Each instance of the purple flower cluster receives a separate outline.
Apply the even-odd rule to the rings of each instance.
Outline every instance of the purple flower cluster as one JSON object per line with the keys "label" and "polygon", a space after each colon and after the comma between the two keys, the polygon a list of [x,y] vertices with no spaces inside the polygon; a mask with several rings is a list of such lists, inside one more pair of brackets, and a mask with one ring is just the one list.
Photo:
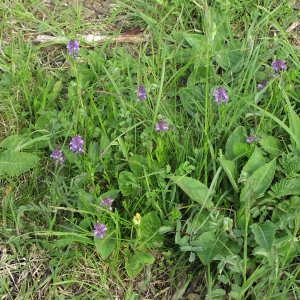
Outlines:
{"label": "purple flower cluster", "polygon": [[[72,138],[69,145],[70,145],[70,150],[75,153],[83,153],[84,151],[83,147],[84,143],[84,141],[82,137],[80,136],[76,136]],[[51,158],[57,162],[55,163],[63,163],[65,162],[65,158],[62,150],[58,148],[57,148],[50,154],[50,158]]]}
{"label": "purple flower cluster", "polygon": [[72,138],[69,145],[70,145],[70,150],[75,153],[83,153],[84,151],[83,147],[84,143],[84,141],[82,137],[80,136],[76,136]]}
{"label": "purple flower cluster", "polygon": [[94,235],[97,238],[102,238],[100,239],[104,238],[104,236],[107,230],[107,228],[105,224],[97,223],[94,225],[94,231],[93,229]]}
{"label": "purple flower cluster", "polygon": [[100,205],[106,208],[111,211],[112,211],[112,205],[114,201],[114,199],[110,198],[107,198],[103,199],[100,203]]}
{"label": "purple flower cluster", "polygon": [[248,136],[246,140],[246,142],[250,144],[251,143],[257,142],[258,140],[258,138],[254,136]]}
{"label": "purple flower cluster", "polygon": [[77,57],[79,53],[79,41],[75,40],[70,40],[67,44],[67,48],[70,56]]}
{"label": "purple flower cluster", "polygon": [[[214,89],[213,95],[217,104],[220,104],[225,103],[229,101],[229,97],[227,91],[224,87],[220,87],[215,90]],[[277,72],[283,71],[287,70],[287,63],[283,60],[277,59],[279,60],[274,60],[271,65],[274,71]],[[267,86],[268,82],[267,80],[264,80],[259,83],[258,82],[257,88],[260,90],[262,90]]]}
{"label": "purple flower cluster", "polygon": [[257,86],[258,89],[261,90],[265,88],[267,86],[268,82],[267,80],[264,80],[260,82]]}
{"label": "purple flower cluster", "polygon": [[217,104],[221,104],[223,102],[225,103],[229,101],[229,97],[227,91],[224,87],[220,87],[216,89],[213,94],[216,102]]}
{"label": "purple flower cluster", "polygon": [[170,129],[168,123],[166,121],[162,120],[160,120],[155,126],[155,130],[158,131],[166,131]]}
{"label": "purple flower cluster", "polygon": [[137,90],[137,101],[142,101],[147,99],[147,92],[145,87],[143,86],[139,86]]}
{"label": "purple flower cluster", "polygon": [[51,153],[50,157],[56,161],[56,163],[64,163],[65,160],[64,155],[62,151],[63,150],[56,148],[58,149],[56,149]]}
{"label": "purple flower cluster", "polygon": [[278,72],[283,71],[287,69],[287,65],[285,61],[281,60],[276,60],[272,62],[272,67],[275,72]]}

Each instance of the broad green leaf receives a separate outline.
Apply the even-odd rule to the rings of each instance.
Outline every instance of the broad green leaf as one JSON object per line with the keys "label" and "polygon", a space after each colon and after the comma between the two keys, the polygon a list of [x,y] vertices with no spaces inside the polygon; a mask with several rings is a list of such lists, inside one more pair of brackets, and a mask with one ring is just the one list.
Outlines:
{"label": "broad green leaf", "polygon": [[214,249],[216,245],[216,236],[214,232],[213,231],[209,231],[202,234],[198,237],[196,241],[195,240],[193,244],[194,248],[196,246],[200,248],[197,252],[197,253],[202,263],[205,265],[209,264],[213,259],[214,255]]}
{"label": "broad green leaf", "polygon": [[244,127],[240,126],[239,125],[232,133],[229,137],[226,143],[225,148],[225,155],[227,159],[232,160],[233,160],[242,156],[246,154],[249,148],[249,146],[246,142],[246,131]]}
{"label": "broad green leaf", "polygon": [[236,163],[233,161],[225,159],[223,155],[221,155],[219,159],[220,163],[226,174],[235,191],[237,192],[238,191],[238,187],[236,181],[237,176],[237,172]]}
{"label": "broad green leaf", "polygon": [[214,231],[207,231],[200,235],[197,239],[190,242],[190,244],[192,251],[196,252],[200,259],[204,265],[210,264],[209,263],[214,260],[220,260],[225,257],[230,256],[239,252],[240,250],[236,243],[224,236],[217,236]]}
{"label": "broad green leaf", "polygon": [[136,276],[141,272],[145,265],[153,264],[155,260],[155,259],[152,254],[151,254],[148,252],[137,251],[134,255],[129,258],[125,264],[125,268],[130,278],[134,278]]}
{"label": "broad green leaf", "polygon": [[210,195],[209,194],[209,190],[206,185],[195,179],[190,177],[174,176],[170,178],[194,201],[198,203],[207,208],[212,208],[213,204],[210,198],[209,200]]}
{"label": "broad green leaf", "polygon": [[158,231],[160,235],[161,234],[164,234],[175,231],[175,227],[173,226],[161,226]]}
{"label": "broad green leaf", "polygon": [[8,150],[1,153],[0,154],[0,176],[3,175],[14,176],[18,176],[27,171],[37,166],[39,161],[39,157],[36,155],[30,153],[20,152],[10,151]]}
{"label": "broad green leaf", "polygon": [[120,192],[119,190],[109,190],[105,192],[106,193],[101,194],[99,198],[99,203],[100,201],[101,200],[102,200],[106,198],[111,198],[116,199],[118,196]]}
{"label": "broad green leaf", "polygon": [[136,193],[139,188],[139,183],[138,185],[137,179],[133,173],[126,171],[122,171],[119,175],[118,183],[121,191],[124,196],[128,196]]}
{"label": "broad green leaf", "polygon": [[282,150],[281,149],[279,140],[275,137],[271,136],[266,136],[261,139],[260,140],[259,142],[262,148],[274,158],[281,154]]}
{"label": "broad green leaf", "polygon": [[207,46],[205,42],[205,38],[204,35],[192,33],[182,32],[183,37],[191,47],[198,51],[202,51],[203,52],[206,48]]}
{"label": "broad green leaf", "polygon": [[240,197],[240,201],[245,202],[245,201],[254,200],[258,198],[268,189],[272,182],[275,173],[276,167],[276,161],[275,159],[270,162],[262,166],[255,171],[246,181],[245,185],[242,190],[241,193]]}
{"label": "broad green leaf", "polygon": [[256,252],[262,255],[268,256],[271,250],[275,237],[276,228],[277,228],[275,224],[274,224],[270,221],[268,221],[263,224],[255,224],[251,225],[251,229],[254,235],[255,240],[259,247]]}
{"label": "broad green leaf", "polygon": [[80,189],[77,191],[78,197],[77,205],[79,209],[83,209],[84,210],[94,212],[95,209],[93,205],[95,202],[95,197],[90,193],[89,193],[82,189]]}
{"label": "broad green leaf", "polygon": [[23,136],[14,135],[10,136],[9,136],[2,141],[1,140],[0,147],[3,148],[13,151],[21,151],[25,149],[29,149],[33,148],[33,146],[36,148],[40,148],[45,147],[50,138],[50,135],[39,136],[37,137],[32,138],[27,136]]}
{"label": "broad green leaf", "polygon": [[146,214],[146,215],[142,216],[140,225],[139,230],[140,228],[140,240],[150,247],[153,246],[159,246],[164,238],[158,233],[159,229],[161,226],[161,221],[156,212],[153,211]]}
{"label": "broad green leaf", "polygon": [[116,246],[116,238],[114,234],[109,234],[111,235],[106,236],[102,239],[95,237],[94,239],[97,252],[101,257],[104,260],[106,260],[110,255],[112,253]]}
{"label": "broad green leaf", "polygon": [[8,149],[10,150],[14,150],[20,144],[24,141],[24,138],[22,136],[16,135],[12,135],[5,138],[5,139],[1,141],[0,146],[2,148]]}
{"label": "broad green leaf", "polygon": [[129,165],[130,168],[133,173],[138,176],[144,175],[144,170],[147,169],[148,164],[147,159],[147,158],[141,155],[133,155],[135,156],[130,157],[128,161]]}
{"label": "broad green leaf", "polygon": [[256,147],[253,152],[247,163],[246,163],[241,172],[241,174],[240,179],[243,180],[247,179],[252,173],[260,167],[262,167],[266,162],[266,160],[264,156],[264,153],[260,148]]}
{"label": "broad green leaf", "polygon": [[83,236],[73,236],[71,235],[67,237],[61,237],[54,241],[52,241],[53,246],[58,247],[58,248],[70,246],[73,243],[79,243],[87,245],[90,245],[90,238]]}
{"label": "broad green leaf", "polygon": [[216,52],[215,57],[216,62],[225,70],[229,70],[234,73],[240,71],[243,66],[243,64],[245,57],[245,51],[242,42],[231,40],[227,46],[222,48],[218,51]]}

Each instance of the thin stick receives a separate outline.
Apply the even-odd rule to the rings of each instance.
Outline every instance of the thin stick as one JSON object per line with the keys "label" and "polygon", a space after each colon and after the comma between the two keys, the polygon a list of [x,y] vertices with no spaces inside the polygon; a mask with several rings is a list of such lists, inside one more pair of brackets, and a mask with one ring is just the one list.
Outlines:
{"label": "thin stick", "polygon": [[[95,35],[91,34],[85,35],[79,35],[77,36],[78,40],[82,41],[86,43],[91,43],[102,44],[108,41],[112,42],[113,43],[140,43],[149,40],[149,36],[141,33],[139,34],[125,34],[117,36],[101,35]],[[65,37],[58,37],[47,35],[38,35],[33,41],[34,43],[41,44],[47,43],[56,44],[63,44],[68,43],[69,39]]]}

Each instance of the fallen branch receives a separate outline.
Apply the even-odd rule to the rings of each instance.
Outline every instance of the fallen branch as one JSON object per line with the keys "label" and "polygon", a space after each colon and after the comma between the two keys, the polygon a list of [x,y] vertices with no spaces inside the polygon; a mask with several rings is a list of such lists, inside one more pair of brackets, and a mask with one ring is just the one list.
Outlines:
{"label": "fallen branch", "polygon": [[[101,35],[95,35],[91,34],[83,35],[78,35],[77,38],[80,41],[82,41],[89,44],[90,43],[102,44],[109,41],[109,42],[116,43],[139,43],[147,41],[149,38],[149,36],[142,33],[138,33],[140,34],[125,34],[117,36]],[[39,44],[49,43],[54,44],[66,44],[69,40],[68,38],[64,37],[58,37],[47,35],[37,35],[33,42]]]}

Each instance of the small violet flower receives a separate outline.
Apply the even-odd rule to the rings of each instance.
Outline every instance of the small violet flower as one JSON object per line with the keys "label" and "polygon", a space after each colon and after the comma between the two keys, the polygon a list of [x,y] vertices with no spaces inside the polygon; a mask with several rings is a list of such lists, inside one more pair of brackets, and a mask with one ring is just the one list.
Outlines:
{"label": "small violet flower", "polygon": [[111,211],[112,211],[112,204],[114,201],[114,199],[110,198],[106,198],[104,199],[100,202],[101,207],[102,206],[105,207]]}
{"label": "small violet flower", "polygon": [[75,57],[77,57],[79,53],[79,41],[75,40],[70,40],[67,44],[67,48],[69,52],[69,55]]}
{"label": "small violet flower", "polygon": [[69,145],[70,145],[70,149],[72,152],[79,153],[83,153],[84,151],[83,147],[84,143],[84,141],[82,137],[80,136],[76,136],[72,138]]}
{"label": "small violet flower", "polygon": [[62,151],[63,150],[61,150],[57,148],[58,149],[56,149],[51,153],[50,157],[56,161],[56,163],[64,163],[65,160],[64,155]]}
{"label": "small violet flower", "polygon": [[138,95],[137,101],[142,101],[147,99],[147,92],[145,87],[143,86],[139,86],[137,90],[137,97]]}
{"label": "small violet flower", "polygon": [[158,131],[165,131],[169,130],[169,126],[167,122],[162,120],[160,120],[155,126],[155,130]]}
{"label": "small violet flower", "polygon": [[268,82],[267,80],[264,80],[258,84],[257,87],[260,91],[261,90],[265,88],[267,86]]}
{"label": "small violet flower", "polygon": [[251,143],[259,141],[257,140],[259,139],[254,136],[248,136],[246,140],[246,142],[250,144]]}
{"label": "small violet flower", "polygon": [[215,90],[213,94],[216,102],[218,103],[216,104],[221,104],[222,102],[226,102],[225,103],[229,101],[229,97],[226,89],[222,87],[220,87]]}
{"label": "small violet flower", "polygon": [[280,71],[285,70],[287,69],[287,65],[285,61],[281,60],[276,60],[272,62],[272,67],[275,72],[279,72]]}
{"label": "small violet flower", "polygon": [[101,239],[103,238],[105,233],[107,230],[107,228],[105,224],[96,223],[94,226],[94,231],[93,229],[94,235],[97,238],[101,238]]}

